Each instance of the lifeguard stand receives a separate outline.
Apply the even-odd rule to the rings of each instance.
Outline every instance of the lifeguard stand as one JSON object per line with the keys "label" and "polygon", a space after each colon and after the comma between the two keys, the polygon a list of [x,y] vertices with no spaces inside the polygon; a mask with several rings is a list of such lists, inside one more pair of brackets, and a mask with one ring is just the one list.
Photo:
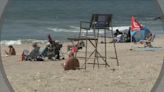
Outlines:
{"label": "lifeguard stand", "polygon": [[[79,41],[81,40],[85,41],[85,64],[84,62],[85,67],[84,68],[86,69],[87,62],[91,57],[92,56],[94,55],[94,62],[90,64],[93,64],[93,69],[97,63],[98,67],[99,67],[99,64],[100,66],[99,59],[97,58],[101,58],[104,62],[106,64],[102,64],[100,65],[105,65],[105,67],[110,66],[107,62],[107,32],[111,31],[111,36],[112,40],[114,40],[113,32],[112,21],[112,14],[93,14],[90,22],[81,21],[80,24],[80,30],[78,38],[69,38],[69,40]],[[104,51],[104,55],[101,54],[99,50],[98,52],[98,44],[100,31],[104,31],[104,37],[103,35],[104,43],[104,47],[102,48],[106,49]],[[117,63],[118,66],[119,64],[117,54],[115,42],[113,41],[113,43],[112,43],[114,48],[115,58],[113,59],[116,59]],[[88,42],[92,45],[94,49],[91,53],[92,54],[88,55]],[[88,32],[90,31],[92,30],[92,32]]]}

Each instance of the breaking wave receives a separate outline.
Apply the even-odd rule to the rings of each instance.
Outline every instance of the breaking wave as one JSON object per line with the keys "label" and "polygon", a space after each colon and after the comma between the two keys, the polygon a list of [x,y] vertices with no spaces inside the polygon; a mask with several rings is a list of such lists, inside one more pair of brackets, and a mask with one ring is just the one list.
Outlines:
{"label": "breaking wave", "polygon": [[[72,26],[71,25],[69,29],[59,28],[46,28],[49,30],[56,32],[67,32],[78,33],[80,29],[80,27]],[[119,26],[117,27],[113,27],[114,32],[117,28],[118,29],[120,30],[120,31],[129,29],[129,26]],[[88,31],[91,32],[92,32],[92,30]]]}
{"label": "breaking wave", "polygon": [[21,40],[2,40],[0,43],[2,45],[18,45],[32,43],[36,43],[34,42],[39,43],[44,44],[49,42],[47,40],[43,40],[29,39],[23,39]]}

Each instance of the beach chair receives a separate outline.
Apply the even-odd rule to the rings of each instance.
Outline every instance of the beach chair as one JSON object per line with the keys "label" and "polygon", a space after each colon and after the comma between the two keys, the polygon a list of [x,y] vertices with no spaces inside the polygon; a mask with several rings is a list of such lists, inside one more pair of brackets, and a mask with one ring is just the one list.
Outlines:
{"label": "beach chair", "polygon": [[145,47],[152,47],[152,44],[150,44],[154,41],[155,37],[155,34],[149,33],[145,40],[141,40],[140,43],[145,45],[143,46]]}

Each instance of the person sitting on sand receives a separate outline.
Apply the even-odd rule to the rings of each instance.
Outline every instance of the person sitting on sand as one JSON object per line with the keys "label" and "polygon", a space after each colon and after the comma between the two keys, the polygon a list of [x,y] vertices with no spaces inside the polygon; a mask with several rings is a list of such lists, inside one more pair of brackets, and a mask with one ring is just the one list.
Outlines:
{"label": "person sitting on sand", "polygon": [[120,32],[117,28],[115,34],[114,32],[114,37],[118,37],[116,36],[121,35],[124,33]]}
{"label": "person sitting on sand", "polygon": [[[60,51],[63,46],[59,41],[55,40],[52,39],[50,33],[48,36],[48,42],[49,42],[43,50],[42,50],[40,55],[45,58],[46,57],[48,57],[48,59],[53,60],[60,59],[60,54],[61,52]],[[64,55],[63,58],[61,59],[64,59]]]}
{"label": "person sitting on sand", "polygon": [[9,50],[10,51],[6,51],[5,49],[5,52],[7,56],[16,55],[16,52],[13,46],[11,45],[8,46]]}
{"label": "person sitting on sand", "polygon": [[35,43],[32,45],[33,49],[27,57],[26,60],[35,60],[33,61],[37,60],[37,58],[40,54],[39,49],[40,51],[40,47],[36,44],[38,43]]}
{"label": "person sitting on sand", "polygon": [[116,31],[114,34],[114,41],[117,42],[123,42],[123,34],[124,33],[120,32],[117,28]]}
{"label": "person sitting on sand", "polygon": [[41,56],[46,57],[48,57],[48,59],[53,60],[54,60],[53,57],[56,57],[60,55],[56,55],[56,51],[54,46],[52,44],[48,44],[44,49],[41,54]]}
{"label": "person sitting on sand", "polygon": [[70,52],[68,58],[64,64],[62,64],[62,65],[65,71],[66,70],[74,70],[79,69],[80,66],[79,63],[78,59],[74,57],[74,53],[72,52]]}
{"label": "person sitting on sand", "polygon": [[50,33],[48,36],[48,40],[49,44],[46,48],[45,50],[47,50],[43,52],[46,53],[43,55],[47,56],[45,54],[47,53],[47,55],[49,58],[50,59],[54,60],[51,58],[54,57],[56,58],[54,59],[60,59],[60,51],[62,47],[62,44],[61,43],[57,41],[52,39]]}

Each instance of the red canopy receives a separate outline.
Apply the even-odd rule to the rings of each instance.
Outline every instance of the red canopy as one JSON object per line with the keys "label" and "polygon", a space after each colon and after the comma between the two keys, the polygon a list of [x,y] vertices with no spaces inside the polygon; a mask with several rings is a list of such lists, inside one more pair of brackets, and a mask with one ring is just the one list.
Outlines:
{"label": "red canopy", "polygon": [[134,31],[139,31],[144,28],[143,27],[134,17],[135,16],[132,16],[131,21],[131,30]]}

